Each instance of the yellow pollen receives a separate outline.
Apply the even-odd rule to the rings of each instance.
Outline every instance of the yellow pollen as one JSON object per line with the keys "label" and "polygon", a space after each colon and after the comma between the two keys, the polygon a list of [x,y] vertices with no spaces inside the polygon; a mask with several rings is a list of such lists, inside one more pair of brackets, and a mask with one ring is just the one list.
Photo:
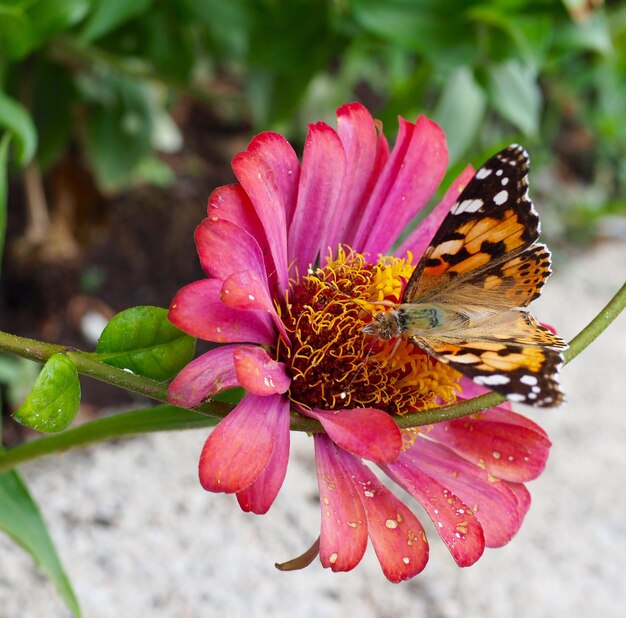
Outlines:
{"label": "yellow pollen", "polygon": [[[390,304],[397,304],[413,269],[410,256],[406,259],[382,256],[374,263],[367,262],[365,256],[340,246],[335,257],[331,255],[323,268],[309,270],[307,275],[292,281],[284,303],[277,308],[290,337],[291,346],[279,341],[276,359],[285,363],[292,380],[289,395],[292,401],[306,407],[325,409],[372,407],[394,414],[405,414],[455,401],[460,373],[430,357],[407,339],[382,341],[361,332],[376,313],[388,310]],[[404,439],[406,446],[417,437],[407,434]]]}

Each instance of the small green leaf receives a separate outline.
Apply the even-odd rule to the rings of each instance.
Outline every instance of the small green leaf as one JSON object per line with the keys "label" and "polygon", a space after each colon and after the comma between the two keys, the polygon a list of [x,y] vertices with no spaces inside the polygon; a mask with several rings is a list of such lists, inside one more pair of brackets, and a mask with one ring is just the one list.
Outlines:
{"label": "small green leaf", "polygon": [[0,139],[0,273],[1,271],[6,229],[7,205],[7,183],[8,151],[11,135],[6,131]]}
{"label": "small green leaf", "polygon": [[85,75],[78,81],[79,89],[86,100],[93,103],[84,124],[82,137],[84,141],[85,150],[100,187],[108,191],[116,191],[132,182],[138,164],[151,150],[151,137],[154,130],[149,88],[146,83],[120,75],[107,75],[106,80]]}
{"label": "small green leaf", "polygon": [[132,18],[145,11],[151,0],[134,0],[134,2],[128,2],[128,0],[97,0],[91,3],[96,5],[93,11],[85,23],[79,38],[83,42],[90,42],[106,34]]}
{"label": "small green leaf", "polygon": [[488,87],[491,103],[503,117],[527,135],[536,136],[538,131],[542,98],[535,71],[531,67],[522,65],[518,60],[510,60],[491,67],[488,78]]}
{"label": "small green leaf", "polygon": [[37,133],[31,117],[25,107],[16,101],[0,91],[0,127],[5,126],[15,139],[15,149],[18,164],[24,166],[33,158],[37,145]]}
{"label": "small green leaf", "polygon": [[442,127],[448,137],[448,147],[451,164],[456,163],[467,150],[476,136],[485,111],[486,103],[486,95],[474,78],[470,68],[461,66],[454,71],[446,82],[434,113],[433,117]]}
{"label": "small green leaf", "polygon": [[57,353],[50,357],[43,367],[31,391],[20,408],[13,415],[14,419],[22,424],[38,431],[47,433],[60,431],[68,427],[75,417],[80,403],[80,384],[76,367],[63,353]]}
{"label": "small green leaf", "polygon": [[68,608],[76,618],[80,618],[81,611],[70,583],[57,554],[55,547],[37,505],[31,496],[26,486],[16,471],[0,473],[0,528],[27,551],[55,585]]}
{"label": "small green leaf", "polygon": [[195,339],[184,333],[168,321],[166,309],[149,306],[139,306],[124,311],[115,316],[105,328],[97,345],[96,352],[100,360],[116,367],[129,370],[140,375],[161,381],[171,378],[194,357]]}

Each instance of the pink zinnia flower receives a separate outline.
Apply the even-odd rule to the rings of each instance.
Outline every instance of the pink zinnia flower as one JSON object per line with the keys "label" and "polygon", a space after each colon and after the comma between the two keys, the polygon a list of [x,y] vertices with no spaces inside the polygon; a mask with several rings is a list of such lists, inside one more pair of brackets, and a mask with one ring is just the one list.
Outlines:
{"label": "pink zinnia flower", "polygon": [[241,385],[247,392],[236,407],[209,435],[200,458],[200,482],[206,490],[235,493],[242,510],[266,513],[284,481],[289,453],[290,408],[319,421],[326,432],[314,434],[322,517],[319,551],[322,565],[341,572],[356,567],[370,538],[386,577],[396,583],[422,571],[429,555],[425,531],[416,517],[361,460],[374,461],[386,475],[421,502],[459,566],[474,564],[486,547],[502,546],[516,533],[529,506],[529,495],[523,483],[537,477],[545,465],[550,444],[542,428],[509,410],[508,404],[469,418],[401,432],[391,415],[413,412],[477,394],[479,388],[403,339],[400,343],[372,341],[361,330],[382,299],[397,302],[413,267],[474,170],[468,166],[428,217],[393,251],[398,235],[435,193],[448,165],[444,132],[425,116],[412,123],[401,118],[399,135],[391,152],[380,125],[361,104],[353,103],[337,109],[337,130],[321,122],[310,126],[301,164],[289,143],[277,133],[261,133],[232,161],[238,184],[220,187],[209,197],[208,216],[197,228],[195,238],[202,266],[208,277],[182,288],[171,302],[170,321],[194,337],[221,344],[193,361],[180,372],[169,387],[170,402],[192,408],[220,391]]}

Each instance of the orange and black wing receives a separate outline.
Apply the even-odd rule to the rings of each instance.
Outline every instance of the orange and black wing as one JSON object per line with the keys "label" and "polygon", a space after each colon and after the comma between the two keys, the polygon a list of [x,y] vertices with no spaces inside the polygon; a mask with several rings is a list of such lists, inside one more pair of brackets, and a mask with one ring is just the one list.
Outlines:
{"label": "orange and black wing", "polygon": [[433,301],[465,281],[478,278],[487,271],[514,258],[533,245],[539,236],[540,226],[539,218],[528,195],[528,180],[529,158],[525,150],[519,145],[511,145],[494,156],[480,168],[452,207],[411,276],[402,298],[403,303]]}

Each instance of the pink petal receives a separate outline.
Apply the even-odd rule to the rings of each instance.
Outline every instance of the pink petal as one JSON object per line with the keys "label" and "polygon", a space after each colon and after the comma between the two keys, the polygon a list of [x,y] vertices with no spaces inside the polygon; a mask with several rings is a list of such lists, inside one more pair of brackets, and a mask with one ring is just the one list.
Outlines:
{"label": "pink petal", "polygon": [[222,303],[220,299],[223,282],[217,279],[205,279],[190,284],[179,290],[173,300],[167,317],[175,326],[197,338],[218,343],[227,342],[246,342],[270,345],[276,341],[276,333],[270,316],[265,312],[253,312],[234,309]]}
{"label": "pink petal", "polygon": [[378,180],[367,203],[364,208],[359,223],[358,229],[354,235],[353,246],[358,247],[357,251],[364,252],[372,226],[379,223],[379,215],[387,196],[401,166],[411,140],[414,131],[415,125],[399,116],[399,129],[394,148],[384,167],[379,174]]}
{"label": "pink petal", "polygon": [[320,559],[323,566],[334,571],[349,571],[359,563],[364,554],[367,544],[367,530],[365,510],[359,496],[359,491],[344,467],[344,459],[351,456],[344,453],[324,434],[314,434],[318,483],[320,495],[321,513]]}
{"label": "pink petal", "polygon": [[485,469],[492,474],[503,479],[516,482],[524,482],[538,477],[545,467],[551,442],[541,434],[522,426],[478,418],[466,417],[461,419],[433,425],[429,434],[430,438],[438,440],[469,461]]}
{"label": "pink petal", "polygon": [[390,415],[380,410],[372,408],[348,408],[330,411],[316,409],[308,410],[301,410],[301,412],[320,421],[329,437],[339,446],[352,454],[380,463],[394,461],[399,456],[402,445],[402,438],[401,433],[397,425]]}
{"label": "pink petal", "polygon": [[421,470],[441,483],[470,507],[482,526],[487,547],[498,547],[506,544],[517,532],[523,520],[519,513],[517,500],[514,494],[506,487],[506,483],[496,479],[480,468],[468,462],[445,447],[429,440],[420,438],[407,450],[401,455],[400,460],[411,470]]}
{"label": "pink petal", "polygon": [[[475,417],[485,420],[508,423],[521,426],[538,433],[548,439],[547,432],[541,427],[529,419],[512,411],[511,401],[507,401],[488,410],[482,412]],[[469,378],[462,377],[460,381],[461,389],[461,394],[460,399],[467,400],[493,391],[483,386],[477,384]]]}
{"label": "pink petal", "polygon": [[429,549],[424,529],[413,513],[384,486],[370,470],[354,457],[344,454],[342,463],[344,468],[360,491],[359,495],[366,510],[368,532],[384,574],[391,582],[396,583],[410,578],[422,571],[428,560]]}
{"label": "pink petal", "polygon": [[523,520],[529,509],[531,504],[531,496],[525,485],[519,483],[503,482],[507,489],[513,493],[517,500],[517,509],[520,516]]}
{"label": "pink petal", "polygon": [[258,479],[267,466],[275,448],[277,430],[281,413],[284,409],[284,398],[279,395],[261,397],[248,393],[227,417],[221,421],[208,437],[201,454],[199,466],[200,482],[207,491],[231,493],[239,492],[247,488]]}
{"label": "pink petal", "polygon": [[382,467],[384,471],[422,504],[435,525],[439,534],[459,566],[464,567],[474,564],[482,555],[485,545],[484,533],[481,525],[469,507],[453,493],[449,491],[446,487],[414,466],[408,467],[402,459]]}
{"label": "pink petal", "polygon": [[258,274],[252,271],[242,271],[231,275],[224,281],[220,298],[224,304],[236,310],[252,311],[266,314],[271,317],[278,331],[286,343],[290,340],[285,326],[277,312],[267,289],[267,280],[259,278]]}
{"label": "pink petal", "polygon": [[239,184],[220,186],[213,191],[209,199],[208,208],[208,219],[212,221],[227,220],[242,228],[257,240],[264,258],[265,270],[268,274],[269,286],[273,291],[276,287],[276,274],[273,260],[269,249],[267,237],[250,199],[243,189]]}
{"label": "pink petal", "polygon": [[288,244],[290,260],[295,260],[296,267],[301,274],[306,272],[310,264],[315,263],[320,252],[325,256],[328,247],[321,245],[332,227],[334,219],[343,206],[338,201],[344,178],[346,163],[343,147],[337,133],[325,123],[320,122],[310,126],[304,149],[301,175],[296,208],[290,228]]}
{"label": "pink petal", "polygon": [[497,406],[481,413],[476,417],[485,421],[502,422],[523,427],[544,437],[548,442],[547,446],[551,446],[548,435],[544,429],[529,419],[508,409],[501,406]]}
{"label": "pink petal", "polygon": [[219,392],[239,385],[234,368],[233,352],[241,347],[236,345],[227,345],[213,349],[190,362],[180,371],[168,387],[168,402],[182,407],[191,408],[197,406],[206,399]]}
{"label": "pink petal", "polygon": [[195,239],[202,267],[209,276],[224,279],[234,273],[251,270],[257,274],[260,279],[266,281],[266,275],[262,252],[256,240],[242,228],[226,220],[211,221],[207,218],[196,228]]}
{"label": "pink petal", "polygon": [[474,168],[469,164],[451,185],[440,202],[432,211],[408,236],[394,253],[397,256],[405,256],[409,250],[417,261],[420,259],[443,221],[465,187],[473,177],[475,173]]}
{"label": "pink petal", "polygon": [[289,388],[291,380],[286,373],[284,364],[273,360],[262,347],[246,347],[240,346],[233,352],[234,366],[238,382],[247,391],[262,396],[285,393]]}
{"label": "pink petal", "polygon": [[226,220],[243,229],[261,244],[266,241],[262,226],[248,196],[239,184],[218,186],[210,195],[207,208],[207,216],[210,221]]}
{"label": "pink petal", "polygon": [[359,210],[366,203],[376,178],[373,174],[378,152],[378,137],[374,120],[368,110],[359,103],[349,103],[337,109],[337,132],[344,150],[347,162],[345,177],[342,183],[341,192],[338,202],[340,205],[332,222],[326,238],[321,243],[322,247],[336,247],[341,241],[351,246],[350,240],[360,214]]}
{"label": "pink petal", "polygon": [[399,234],[415,214],[426,204],[441,182],[447,165],[447,151],[444,134],[440,127],[421,115],[414,127],[401,119],[398,140],[385,169],[381,175],[366,208],[368,215],[358,231],[366,238],[363,244],[364,250],[374,255],[387,252]]}
{"label": "pink petal", "polygon": [[223,284],[220,298],[224,304],[235,309],[250,311],[263,311],[271,313],[275,313],[275,309],[269,294],[266,281],[259,278],[258,273],[250,270],[245,270],[231,274],[226,278]]}
{"label": "pink petal", "polygon": [[267,466],[250,486],[236,494],[240,507],[246,512],[252,512],[256,514],[265,514],[273,503],[283,483],[286,474],[289,455],[290,435],[290,417],[289,410],[290,406],[288,398],[281,398],[275,430],[275,444],[273,453]]}
{"label": "pink petal", "polygon": [[288,285],[287,228],[289,220],[295,206],[299,179],[299,162],[293,149],[283,136],[275,133],[266,132],[255,137],[250,143],[246,152],[239,153],[233,160],[232,167],[241,185],[248,195],[253,205],[265,232],[275,267],[280,290],[286,290]]}

